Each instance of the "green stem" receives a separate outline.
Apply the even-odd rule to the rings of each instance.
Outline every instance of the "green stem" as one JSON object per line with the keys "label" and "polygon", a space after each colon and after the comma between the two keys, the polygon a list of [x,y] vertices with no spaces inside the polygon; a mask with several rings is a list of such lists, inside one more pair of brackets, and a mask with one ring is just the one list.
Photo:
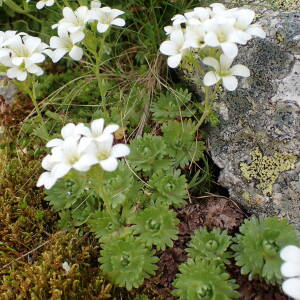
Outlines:
{"label": "green stem", "polygon": [[33,79],[29,79],[30,83],[31,83],[32,89],[28,86],[25,84],[23,86],[25,91],[29,96],[31,99],[37,113],[40,123],[43,127],[44,128],[44,132],[48,135],[46,136],[49,137],[49,135],[40,109],[37,102],[36,98],[36,89],[35,87],[36,85],[34,77]]}
{"label": "green stem", "polygon": [[94,185],[95,188],[98,194],[103,201],[104,205],[108,212],[112,220],[115,224],[119,224],[119,222],[117,221],[115,216],[111,208],[111,206],[105,190],[103,182],[104,182],[103,170],[102,170],[100,166],[97,166],[92,173],[93,179],[94,180],[96,181]]}
{"label": "green stem", "polygon": [[209,87],[204,86],[205,92],[204,110],[203,113],[195,128],[195,131],[197,131],[200,127],[206,120],[207,116],[208,117],[210,110]]}

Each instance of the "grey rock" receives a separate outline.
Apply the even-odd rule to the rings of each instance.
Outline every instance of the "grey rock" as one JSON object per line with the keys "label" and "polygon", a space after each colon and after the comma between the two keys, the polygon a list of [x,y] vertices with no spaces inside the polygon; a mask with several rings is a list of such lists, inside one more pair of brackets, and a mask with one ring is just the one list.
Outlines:
{"label": "grey rock", "polygon": [[5,103],[10,105],[13,103],[13,99],[15,95],[18,91],[14,85],[4,76],[0,76],[0,97],[1,95],[4,99]]}
{"label": "grey rock", "polygon": [[[218,127],[209,129],[209,149],[213,160],[221,169],[219,183],[228,189],[231,197],[252,214],[264,216],[276,215],[286,217],[300,229],[300,86],[300,12],[286,13],[276,12],[266,8],[259,7],[259,12],[263,17],[258,21],[263,27],[267,34],[267,39],[254,38],[245,46],[240,46],[239,54],[234,63],[241,63],[249,67],[251,73],[250,77],[239,80],[239,87],[235,92],[223,92],[214,106],[219,115],[220,123]],[[257,170],[256,176],[247,176],[242,170],[243,162],[246,169]],[[255,159],[252,155],[255,151],[261,154],[260,159]],[[269,186],[269,191],[261,187],[264,183]],[[279,167],[285,164],[287,164],[286,168]]]}

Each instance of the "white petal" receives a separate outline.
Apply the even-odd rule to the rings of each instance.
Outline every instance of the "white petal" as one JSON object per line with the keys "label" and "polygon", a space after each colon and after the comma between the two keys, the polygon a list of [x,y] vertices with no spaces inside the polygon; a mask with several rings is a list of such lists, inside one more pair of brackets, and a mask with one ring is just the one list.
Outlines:
{"label": "white petal", "polygon": [[221,69],[228,70],[229,70],[230,67],[232,63],[234,58],[226,56],[227,55],[221,54],[220,59],[220,63]]}
{"label": "white petal", "polygon": [[284,263],[281,266],[281,272],[283,276],[287,277],[291,277],[300,276],[300,263],[298,262],[289,261]]}
{"label": "white petal", "polygon": [[224,43],[223,44],[222,42],[221,47],[224,53],[227,57],[232,58],[236,57],[238,53],[238,48],[236,44],[228,42]]}
{"label": "white petal", "polygon": [[13,64],[17,66],[21,65],[24,59],[23,57],[18,57],[12,56],[11,60]]}
{"label": "white petal", "polygon": [[111,134],[119,129],[119,126],[115,124],[111,124],[107,126],[106,126],[104,130],[103,129],[103,134]]}
{"label": "white petal", "polygon": [[[54,36],[50,38],[50,47],[53,48],[63,48],[65,47],[65,43],[64,39],[56,36]],[[65,32],[64,30],[63,32]],[[60,33],[61,35],[61,32]]]}
{"label": "white petal", "polygon": [[98,137],[102,135],[103,134],[104,120],[103,118],[99,118],[101,119],[97,119],[93,121],[92,120],[91,126],[92,134],[94,137]]}
{"label": "white petal", "polygon": [[63,177],[70,171],[71,167],[72,166],[63,163],[59,163],[55,165],[52,170],[52,175],[57,178],[61,178]]}
{"label": "white petal", "polygon": [[44,1],[40,1],[36,3],[36,8],[40,10],[40,9],[44,8],[45,4],[45,2]]}
{"label": "white petal", "polygon": [[251,23],[253,20],[255,16],[255,12],[253,10],[247,9],[242,9],[238,10],[238,16],[237,23],[242,29],[246,29]]}
{"label": "white petal", "polygon": [[205,86],[211,86],[218,82],[220,79],[220,77],[212,71],[211,71],[207,73],[206,73],[203,79],[203,82]]}
{"label": "white petal", "polygon": [[26,47],[32,51],[31,53],[37,49],[35,48],[38,48],[41,43],[41,39],[37,37],[27,36],[25,38],[24,36],[25,41],[24,43]]}
{"label": "white petal", "polygon": [[104,33],[109,27],[109,25],[105,24],[98,23],[97,26],[97,31],[100,33]]}
{"label": "white petal", "polygon": [[27,66],[26,64],[26,67],[28,72],[36,75],[39,76],[43,74],[43,70],[38,66],[35,64],[34,64]]}
{"label": "white petal", "polygon": [[42,187],[40,186],[44,185],[46,189],[49,189],[56,183],[57,179],[49,172],[45,172],[41,174],[39,178],[36,186],[38,187]]}
{"label": "white petal", "polygon": [[254,25],[250,25],[247,29],[246,32],[254,36],[257,36],[261,38],[265,38],[266,37],[266,33],[265,32],[259,25],[255,24],[252,24]]}
{"label": "white petal", "polygon": [[72,9],[68,7],[64,7],[63,12],[63,16],[70,22],[76,22],[76,17]]}
{"label": "white petal", "polygon": [[280,257],[285,261],[290,261],[299,262],[300,264],[300,248],[294,245],[289,245],[285,247],[280,251]]}
{"label": "white petal", "polygon": [[125,25],[125,20],[120,18],[118,18],[114,19],[111,23],[113,25],[119,26],[122,27]]}
{"label": "white petal", "polygon": [[110,157],[107,159],[99,162],[99,163],[104,170],[107,171],[111,172],[115,170],[116,170],[117,166],[118,166],[118,162],[116,158],[112,157]]}
{"label": "white petal", "polygon": [[215,33],[213,32],[208,32],[205,36],[204,40],[207,45],[213,47],[215,47],[219,46],[219,42]]}
{"label": "white petal", "polygon": [[224,88],[225,88],[230,91],[232,91],[236,89],[238,84],[238,79],[237,81],[236,77],[232,76],[224,76],[226,77],[222,77],[222,81]]}
{"label": "white petal", "polygon": [[67,52],[67,50],[63,48],[59,48],[53,51],[52,60],[54,63],[58,62]]}
{"label": "white petal", "polygon": [[42,164],[41,164],[44,169],[49,171],[53,168],[56,163],[53,159],[53,156],[49,154],[45,156],[42,161]]}
{"label": "white petal", "polygon": [[74,44],[79,42],[83,40],[85,36],[84,32],[80,30],[77,31],[73,33],[71,33],[70,37],[72,41]]}
{"label": "white petal", "polygon": [[113,19],[114,19],[119,16],[125,13],[125,12],[118,9],[112,9],[111,11],[111,15]]}
{"label": "white petal", "polygon": [[51,140],[46,144],[46,147],[50,148],[60,146],[62,145],[63,141],[64,140],[56,138]]}
{"label": "white petal", "polygon": [[82,48],[81,48],[77,46],[73,46],[70,52],[69,53],[70,57],[76,61],[78,61],[82,58],[83,54],[83,52]]}
{"label": "white petal", "polygon": [[75,124],[71,123],[69,123],[65,125],[61,130],[61,134],[64,139],[66,139],[66,138],[74,135],[75,129],[76,128]]}
{"label": "white petal", "polygon": [[211,57],[206,57],[203,59],[203,63],[207,65],[212,66],[216,71],[220,70],[220,64],[215,58]]}
{"label": "white petal", "polygon": [[17,80],[21,81],[25,81],[27,77],[27,72],[19,70],[18,69],[17,76]]}
{"label": "white petal", "polygon": [[113,157],[117,158],[127,156],[130,152],[130,150],[128,146],[124,144],[117,144],[112,147],[112,151],[111,153]]}
{"label": "white petal", "polygon": [[182,58],[182,54],[179,54],[175,55],[168,57],[167,62],[169,67],[173,68],[177,68],[175,67],[179,66],[180,63]]}
{"label": "white petal", "polygon": [[54,0],[49,0],[46,2],[46,6],[53,6],[55,2]]}
{"label": "white petal", "polygon": [[239,64],[235,65],[230,69],[232,75],[244,77],[249,77],[250,75],[250,71],[246,66]]}
{"label": "white petal", "polygon": [[106,134],[108,135],[102,135],[97,141],[98,152],[101,152],[110,153],[112,146],[114,137],[110,134]]}
{"label": "white petal", "polygon": [[160,46],[160,52],[164,54],[165,55],[169,55],[167,56],[174,55],[178,54],[178,49],[176,43],[172,42],[174,41],[164,41]]}
{"label": "white petal", "polygon": [[285,280],[282,285],[282,290],[283,288],[284,293],[291,297],[296,299],[300,299],[300,279],[298,278],[291,278],[286,280]]}
{"label": "white petal", "polygon": [[92,155],[90,154],[86,154],[82,156],[81,157],[73,166],[73,168],[79,171],[84,172],[88,171],[92,165],[96,164],[98,162],[96,158]]}

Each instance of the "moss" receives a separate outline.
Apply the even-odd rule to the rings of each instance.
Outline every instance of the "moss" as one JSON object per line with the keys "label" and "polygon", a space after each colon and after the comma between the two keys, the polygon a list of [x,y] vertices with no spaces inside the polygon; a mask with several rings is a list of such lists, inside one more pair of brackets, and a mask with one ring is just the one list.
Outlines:
{"label": "moss", "polygon": [[249,166],[245,163],[241,163],[240,166],[243,176],[248,180],[256,180],[259,182],[258,186],[262,191],[264,195],[272,195],[272,187],[275,182],[280,174],[285,171],[291,170],[295,168],[295,164],[297,160],[297,157],[293,155],[285,153],[275,152],[273,156],[264,156],[257,147],[255,150],[251,152],[252,163]]}
{"label": "moss", "polygon": [[[0,288],[0,298],[5,299],[73,299],[119,299],[121,289],[114,289],[111,284],[104,279],[99,271],[97,260],[99,250],[94,240],[87,235],[81,236],[78,231],[68,232],[68,233],[61,231],[51,236],[47,243],[41,256],[33,263],[28,263],[22,266],[19,266],[16,270],[12,270],[6,275]],[[69,268],[63,267],[63,263],[68,264]],[[127,299],[126,295],[122,294],[122,299]]]}

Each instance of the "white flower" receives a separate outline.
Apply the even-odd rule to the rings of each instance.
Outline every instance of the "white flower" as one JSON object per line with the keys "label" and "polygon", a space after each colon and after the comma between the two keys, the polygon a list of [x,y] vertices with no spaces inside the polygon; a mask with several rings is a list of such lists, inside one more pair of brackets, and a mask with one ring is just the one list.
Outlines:
{"label": "white flower", "polygon": [[42,42],[40,38],[31,36],[17,36],[9,43],[9,47],[11,50],[11,61],[14,65],[18,66],[24,63],[30,65],[43,62],[45,60],[45,56],[41,53],[49,46]]}
{"label": "white flower", "polygon": [[211,86],[218,82],[221,78],[223,86],[228,90],[232,91],[237,88],[238,82],[235,76],[249,77],[250,73],[249,69],[245,66],[240,64],[235,65],[232,67],[230,67],[234,59],[226,57],[223,53],[220,57],[220,61],[218,61],[214,58],[210,57],[203,58],[203,63],[212,67],[216,70],[215,71],[211,71],[206,74],[203,79],[204,85]]}
{"label": "white flower", "polygon": [[238,9],[235,11],[236,21],[234,24],[234,28],[240,40],[242,41],[241,44],[246,44],[248,40],[250,40],[253,36],[257,36],[261,38],[265,38],[266,34],[259,24],[251,24],[255,16],[255,12],[249,9]]}
{"label": "white flower", "polygon": [[72,168],[78,171],[85,172],[89,170],[92,165],[96,163],[95,159],[90,155],[89,150],[90,143],[83,139],[78,140],[76,137],[70,136],[63,141],[62,145],[53,148],[52,150],[51,159],[55,164],[51,171],[52,175],[58,179],[65,176]]}
{"label": "white flower", "polygon": [[69,138],[67,137],[72,137],[77,140],[81,139],[81,135],[87,135],[90,133],[90,129],[86,127],[83,123],[80,123],[76,125],[72,123],[67,123],[61,130],[61,135],[63,139],[56,138],[49,141],[46,145],[46,147],[52,148],[53,147],[57,147],[62,145],[65,139]]}
{"label": "white flower", "polygon": [[54,5],[55,0],[41,0],[36,3],[36,8],[40,10],[41,9],[45,7],[46,6],[48,6],[49,7]]}
{"label": "white flower", "polygon": [[97,21],[98,21],[97,28],[97,29],[99,33],[103,33],[107,31],[110,26],[113,25],[121,27],[125,25],[125,23],[124,19],[117,17],[125,13],[122,11],[117,9],[113,9],[109,7],[104,7],[100,8],[94,7],[96,8],[92,8],[91,13],[93,19]]}
{"label": "white flower", "polygon": [[81,6],[74,11],[70,8],[66,6],[63,10],[63,14],[64,18],[59,21],[58,23],[53,25],[52,27],[53,29],[58,28],[63,28],[70,32],[72,36],[75,40],[82,40],[85,36],[84,32],[83,32],[87,23],[91,18],[90,11],[87,6]]}
{"label": "white flower", "polygon": [[79,42],[83,39],[83,35],[77,35],[73,36],[68,33],[67,29],[63,27],[59,27],[58,30],[58,37],[56,36],[50,38],[50,47],[56,50],[52,51],[53,50],[45,50],[44,52],[51,58],[54,63],[58,62],[66,53],[69,53],[69,56],[74,60],[78,61],[82,58],[83,54],[83,50],[79,47],[75,45],[75,44]]}
{"label": "white flower", "polygon": [[90,130],[88,127],[85,133],[83,133],[84,136],[89,138],[96,139],[96,140],[100,138],[104,135],[112,134],[113,133],[119,129],[119,126],[115,124],[111,124],[107,126],[104,129],[104,120],[105,119],[102,118],[92,121]]}
{"label": "white flower", "polygon": [[160,49],[161,53],[165,55],[169,56],[167,60],[168,66],[172,68],[176,68],[180,63],[182,59],[182,58],[185,54],[187,52],[188,48],[187,44],[185,42],[185,38],[184,34],[182,30],[175,30],[177,31],[173,31],[170,35],[170,40],[165,41],[161,44]]}
{"label": "white flower", "polygon": [[211,47],[221,47],[225,55],[231,58],[237,57],[238,52],[238,48],[236,43],[242,43],[244,42],[235,32],[233,25],[235,21],[234,19],[219,18],[215,18],[208,21],[204,24],[206,32],[205,39],[204,39],[206,44]]}
{"label": "white flower", "polygon": [[4,31],[6,32],[0,31],[0,58],[3,57],[7,56],[9,55],[11,51],[8,46],[9,46],[10,43],[15,40],[18,35],[16,32],[17,31],[13,31],[9,30],[10,31]]}
{"label": "white flower", "polygon": [[178,25],[166,26],[165,25],[164,30],[167,36],[168,35],[169,35],[173,32],[179,30],[181,31],[181,26],[179,23]]}
{"label": "white flower", "polygon": [[187,26],[185,36],[185,43],[191,47],[194,48],[202,48],[206,46],[204,41],[205,37],[205,32],[203,26],[199,25],[189,25],[191,26]]}
{"label": "white flower", "polygon": [[123,157],[128,155],[130,152],[130,150],[128,146],[123,144],[117,144],[113,146],[113,136],[110,134],[105,134],[107,135],[102,135],[100,139],[95,140],[93,144],[94,145],[93,150],[90,151],[90,153],[100,166],[106,171],[112,172],[112,171],[116,170],[117,166],[118,166],[118,162],[117,158]]}

